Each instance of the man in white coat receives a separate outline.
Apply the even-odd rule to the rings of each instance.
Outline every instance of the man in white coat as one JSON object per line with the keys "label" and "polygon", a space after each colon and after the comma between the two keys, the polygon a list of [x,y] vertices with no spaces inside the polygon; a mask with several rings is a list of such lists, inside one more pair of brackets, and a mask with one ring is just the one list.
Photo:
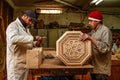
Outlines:
{"label": "man in white coat", "polygon": [[37,22],[37,17],[34,11],[30,10],[27,10],[23,12],[23,14],[16,18],[16,20],[10,23],[7,28],[6,32],[7,46],[7,55],[6,57],[7,61],[6,59],[7,69],[7,80],[27,80],[28,78],[28,74],[29,70],[25,68],[26,62],[26,51],[28,48],[32,48],[34,44],[34,41],[39,42],[43,39],[39,36],[35,36],[35,37],[30,34],[28,27],[32,25],[36,20]]}

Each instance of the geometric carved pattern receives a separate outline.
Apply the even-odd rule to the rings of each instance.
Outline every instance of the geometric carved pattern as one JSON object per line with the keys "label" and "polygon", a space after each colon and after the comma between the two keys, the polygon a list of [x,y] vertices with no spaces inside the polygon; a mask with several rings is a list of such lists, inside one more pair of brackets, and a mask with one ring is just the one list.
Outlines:
{"label": "geometric carved pattern", "polygon": [[82,42],[84,41],[80,41],[80,37],[83,33],[80,31],[67,31],[57,40],[56,45],[56,54],[59,59],[66,65],[82,65],[90,58],[91,54],[91,42],[89,40]]}

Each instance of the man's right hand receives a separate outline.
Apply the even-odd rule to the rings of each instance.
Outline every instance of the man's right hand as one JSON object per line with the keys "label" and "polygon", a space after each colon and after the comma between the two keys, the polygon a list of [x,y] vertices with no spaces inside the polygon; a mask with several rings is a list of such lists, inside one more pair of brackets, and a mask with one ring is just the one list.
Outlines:
{"label": "man's right hand", "polygon": [[38,36],[35,36],[36,41],[42,42],[40,41],[42,41],[42,37]]}

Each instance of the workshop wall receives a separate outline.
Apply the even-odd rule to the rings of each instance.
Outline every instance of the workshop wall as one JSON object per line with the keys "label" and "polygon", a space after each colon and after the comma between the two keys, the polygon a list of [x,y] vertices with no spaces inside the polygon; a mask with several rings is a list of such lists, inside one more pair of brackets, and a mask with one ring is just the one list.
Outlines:
{"label": "workshop wall", "polygon": [[[54,21],[58,22],[59,25],[64,25],[68,26],[71,22],[80,23],[82,22],[86,25],[83,27],[87,27],[88,25],[87,14],[80,13],[76,13],[70,12],[71,13],[63,12],[65,13],[54,15],[49,15],[51,14],[47,15],[43,15],[45,14],[39,15],[38,20],[43,20],[45,25],[47,25],[52,22],[56,22]],[[104,21],[103,21],[105,25],[106,25],[110,28],[115,29],[120,29],[120,15],[118,15],[108,14],[110,13],[106,14],[108,13],[104,14]],[[16,9],[15,8],[14,15],[14,19],[24,10],[28,9],[26,8],[18,9],[20,8]],[[32,7],[31,9],[33,9]]]}
{"label": "workshop wall", "polygon": [[[67,27],[70,23],[71,22],[79,23],[83,22],[85,25],[86,23],[85,27],[89,25],[88,24],[87,15],[86,14],[78,13],[62,13],[64,14],[56,15],[40,15],[38,19],[42,19],[43,20],[45,24],[50,24],[48,23],[56,21],[61,25],[67,25]],[[105,25],[107,25],[109,28],[120,29],[120,19],[119,15],[105,15],[107,14],[103,15],[104,17],[104,21],[103,21]]]}
{"label": "workshop wall", "polygon": [[[55,43],[56,41],[60,36],[58,36],[62,34],[68,29],[70,24],[73,23],[74,25],[74,22],[76,26],[77,22],[79,25],[79,23],[83,23],[86,24],[79,28],[88,28],[88,23],[87,14],[80,13],[66,12],[65,12],[61,14],[54,15],[48,14],[50,15],[44,14],[40,14],[38,18],[40,24],[35,28],[36,27],[32,27],[31,30],[32,35],[36,35],[45,36],[49,37],[46,39],[48,40],[44,42],[44,47],[54,47],[55,49],[56,45]],[[111,14],[107,13],[105,13],[104,15],[103,13],[104,20],[103,18],[103,23],[111,29],[120,29],[120,15]],[[28,9],[28,8],[18,8],[14,10],[14,19],[16,19],[17,15],[18,17],[20,13],[21,15],[21,12]],[[43,30],[41,32],[41,29],[46,29],[45,31]],[[50,26],[52,22],[53,26],[53,27]],[[34,10],[34,8],[30,8],[30,9]],[[53,34],[55,35],[56,33],[56,36],[52,36]],[[61,32],[60,29],[63,29]],[[59,27],[56,26],[59,25]],[[61,26],[63,27],[60,27]],[[52,30],[49,30],[50,29]],[[57,30],[54,30],[55,29]]]}
{"label": "workshop wall", "polygon": [[5,32],[8,25],[12,20],[13,18],[13,10],[10,6],[10,5],[5,2],[4,0],[0,0],[0,80],[6,80],[6,75],[7,77],[6,72],[6,39]]}

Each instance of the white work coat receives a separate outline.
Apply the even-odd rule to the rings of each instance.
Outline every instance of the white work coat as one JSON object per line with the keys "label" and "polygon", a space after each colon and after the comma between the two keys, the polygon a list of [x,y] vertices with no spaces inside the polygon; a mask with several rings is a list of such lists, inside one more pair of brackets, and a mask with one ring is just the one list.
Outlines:
{"label": "white work coat", "polygon": [[27,80],[28,72],[29,71],[25,68],[26,60],[26,51],[28,48],[32,48],[33,44],[33,36],[30,34],[29,29],[25,29],[24,27],[18,18],[17,19],[10,24],[9,24],[7,29],[6,31],[7,47],[7,53],[6,57],[7,61],[6,59],[7,63],[6,61],[7,65],[7,80]]}

